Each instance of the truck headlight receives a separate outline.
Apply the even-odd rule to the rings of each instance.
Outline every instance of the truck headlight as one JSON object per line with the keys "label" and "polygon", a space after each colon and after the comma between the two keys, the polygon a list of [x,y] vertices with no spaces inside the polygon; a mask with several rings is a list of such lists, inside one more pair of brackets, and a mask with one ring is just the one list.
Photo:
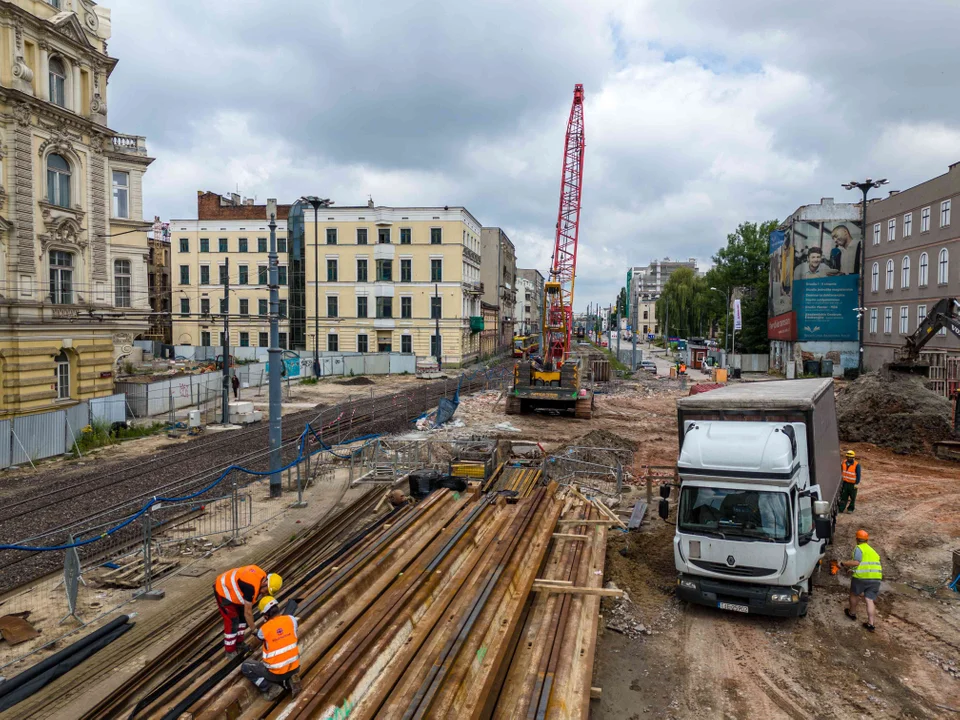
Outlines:
{"label": "truck headlight", "polygon": [[777,603],[794,603],[799,601],[799,597],[797,593],[775,593],[770,596],[771,601]]}
{"label": "truck headlight", "polygon": [[697,585],[696,581],[682,578],[678,578],[677,583],[680,587],[691,590],[697,590]]}

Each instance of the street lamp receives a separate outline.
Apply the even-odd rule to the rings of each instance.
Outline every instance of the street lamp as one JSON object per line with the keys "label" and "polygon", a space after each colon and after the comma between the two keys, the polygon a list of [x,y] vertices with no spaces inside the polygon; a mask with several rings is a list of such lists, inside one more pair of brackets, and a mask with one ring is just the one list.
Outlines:
{"label": "street lamp", "polygon": [[[887,179],[874,180],[870,177],[863,181],[852,181],[841,186],[845,189],[850,190],[857,188],[862,192],[862,235],[855,266],[860,270],[860,281],[859,303],[860,309],[864,307],[863,256],[867,230],[867,202],[869,190],[873,188],[878,188],[888,183]],[[864,350],[863,340],[866,312],[859,312],[858,335],[858,372],[863,374]]]}
{"label": "street lamp", "polygon": [[315,255],[315,341],[314,353],[315,374],[320,375],[316,368],[319,364],[319,283],[320,279],[319,270],[318,214],[319,207],[328,207],[334,204],[330,199],[322,199],[316,196],[302,196],[299,201],[313,206],[315,217],[315,241],[314,245]]}
{"label": "street lamp", "polygon": [[[726,305],[724,321],[725,341],[724,351],[727,351],[727,341],[730,334],[729,331],[729,314],[731,311],[730,307],[731,303],[730,299],[732,291],[732,287],[727,291],[726,298]],[[715,287],[710,287],[710,290],[721,293],[722,298],[724,295],[723,291]]]}

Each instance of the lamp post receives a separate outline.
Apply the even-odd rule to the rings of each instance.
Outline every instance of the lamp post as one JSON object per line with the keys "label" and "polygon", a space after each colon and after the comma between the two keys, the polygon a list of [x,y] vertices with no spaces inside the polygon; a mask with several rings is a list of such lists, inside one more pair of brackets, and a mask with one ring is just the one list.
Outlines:
{"label": "lamp post", "polygon": [[[725,342],[724,349],[725,353],[727,349],[727,341],[730,334],[729,329],[729,317],[731,310],[730,306],[731,302],[732,288],[728,288],[726,296],[726,304],[724,320]],[[710,291],[715,291],[721,293],[721,296],[724,296],[724,292],[715,287],[710,287]]]}
{"label": "lamp post", "polygon": [[269,435],[270,497],[282,497],[282,478],[280,472],[282,465],[281,455],[282,433],[281,404],[281,374],[282,352],[279,346],[279,300],[278,261],[276,235],[277,199],[267,199],[267,215],[269,231],[268,275],[269,297]]}
{"label": "lamp post", "polygon": [[314,353],[314,368],[315,374],[319,376],[317,368],[319,364],[319,284],[320,280],[319,269],[318,212],[320,207],[328,207],[332,205],[333,201],[315,196],[302,196],[300,201],[310,205],[314,208],[315,243],[314,241],[315,263],[315,330]]}
{"label": "lamp post", "polygon": [[862,192],[862,210],[861,214],[862,224],[861,240],[856,265],[860,269],[859,290],[859,304],[858,311],[859,315],[858,332],[858,372],[862,374],[864,369],[864,326],[866,319],[866,313],[864,306],[863,255],[867,229],[867,202],[870,189],[878,188],[887,183],[887,179],[874,180],[870,177],[863,181],[852,181],[841,186],[845,189],[850,190],[857,188]]}

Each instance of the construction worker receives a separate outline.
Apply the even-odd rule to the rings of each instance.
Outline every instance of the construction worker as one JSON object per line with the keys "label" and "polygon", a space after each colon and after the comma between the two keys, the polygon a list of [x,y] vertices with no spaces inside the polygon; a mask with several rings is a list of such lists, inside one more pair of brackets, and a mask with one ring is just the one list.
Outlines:
{"label": "construction worker", "polygon": [[237,643],[243,641],[248,630],[254,626],[253,613],[253,603],[267,595],[276,595],[282,587],[282,578],[276,574],[268,574],[255,564],[229,570],[217,577],[214,584],[215,595],[219,611],[224,621],[224,650],[229,656],[237,651]]}
{"label": "construction worker", "polygon": [[286,685],[295,698],[300,689],[299,668],[298,619],[292,615],[282,614],[276,600],[270,596],[265,596],[260,600],[259,607],[265,621],[256,634],[262,642],[262,658],[258,660],[248,660],[242,663],[240,672],[261,691],[265,699],[271,701],[279,697]]}
{"label": "construction worker", "polygon": [[863,623],[863,627],[871,632],[875,632],[875,602],[880,589],[882,577],[882,568],[879,554],[867,543],[869,536],[865,530],[861,529],[856,532],[856,546],[851,560],[846,560],[841,563],[844,567],[853,569],[849,601],[849,608],[844,609],[846,616],[853,620],[857,619],[856,612],[860,596],[864,598],[867,608],[868,621]]}
{"label": "construction worker", "polygon": [[849,501],[849,513],[854,512],[858,486],[861,480],[861,467],[859,461],[856,460],[856,455],[853,450],[849,450],[845,453],[846,457],[841,463],[842,481],[839,499],[838,512],[843,513],[846,509]]}

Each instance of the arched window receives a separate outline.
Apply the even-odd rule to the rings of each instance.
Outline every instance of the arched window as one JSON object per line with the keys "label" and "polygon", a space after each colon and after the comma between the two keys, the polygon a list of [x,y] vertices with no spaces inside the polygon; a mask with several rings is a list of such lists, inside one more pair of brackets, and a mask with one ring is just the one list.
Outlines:
{"label": "arched window", "polygon": [[947,248],[942,248],[939,254],[938,269],[938,284],[945,284],[948,282],[949,270],[949,258]]}
{"label": "arched window", "polygon": [[58,57],[51,57],[49,60],[49,87],[50,101],[59,106],[66,107],[66,94],[65,90],[66,80],[66,69],[63,61]]}
{"label": "arched window", "polygon": [[131,264],[129,260],[116,260],[114,265],[115,267],[115,305],[118,307],[131,307]]}
{"label": "arched window", "polygon": [[875,262],[872,267],[871,280],[871,288],[872,292],[877,292],[879,283],[879,264]]}
{"label": "arched window", "polygon": [[59,154],[50,154],[47,159],[47,199],[51,204],[66,208],[70,208],[70,195],[71,173],[70,164]]}
{"label": "arched window", "polygon": [[901,275],[901,288],[910,288],[910,275],[911,265],[909,256],[904,256],[902,260]]}
{"label": "arched window", "polygon": [[57,397],[60,400],[70,399],[70,364],[69,357],[65,351],[62,350],[55,358],[56,368],[56,375]]}
{"label": "arched window", "polygon": [[886,266],[886,279],[885,290],[892,290],[894,286],[894,263],[892,259],[888,259]]}
{"label": "arched window", "polygon": [[55,304],[73,304],[72,288],[73,256],[70,252],[58,251],[51,251],[50,256],[50,265],[49,270],[51,302]]}
{"label": "arched window", "polygon": [[924,252],[920,255],[919,262],[919,267],[918,284],[921,288],[927,286],[928,282],[928,256],[926,252]]}

